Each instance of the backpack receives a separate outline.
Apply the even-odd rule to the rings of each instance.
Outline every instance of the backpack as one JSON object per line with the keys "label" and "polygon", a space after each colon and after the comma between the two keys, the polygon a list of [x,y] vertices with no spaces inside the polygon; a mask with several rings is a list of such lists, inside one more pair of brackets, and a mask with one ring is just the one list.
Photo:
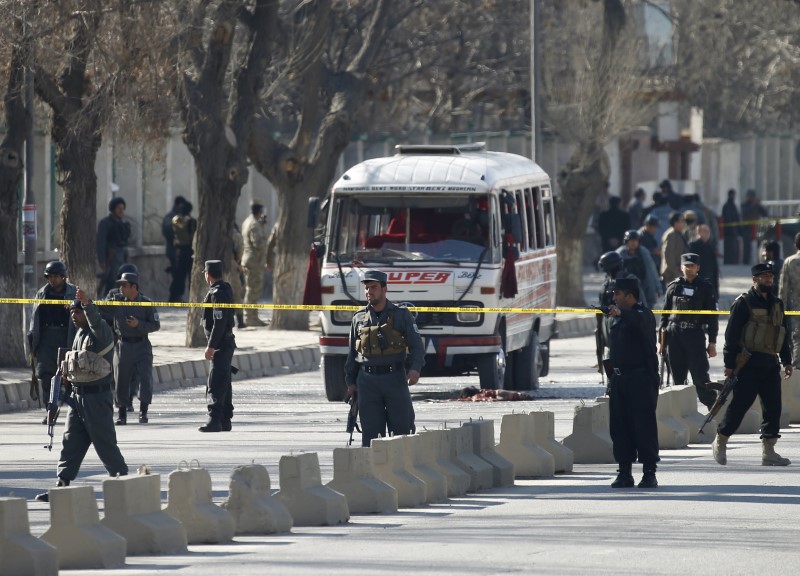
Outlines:
{"label": "backpack", "polygon": [[112,370],[111,364],[104,357],[114,346],[113,340],[109,345],[98,353],[84,349],[78,350],[71,350],[67,352],[65,358],[60,367],[62,375],[71,383],[84,383],[93,382],[104,378],[110,374]]}

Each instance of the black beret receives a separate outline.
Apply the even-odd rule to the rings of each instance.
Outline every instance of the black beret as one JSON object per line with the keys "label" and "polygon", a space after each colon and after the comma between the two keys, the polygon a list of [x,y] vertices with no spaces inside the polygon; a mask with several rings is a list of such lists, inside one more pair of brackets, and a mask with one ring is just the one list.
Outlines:
{"label": "black beret", "polygon": [[364,283],[374,281],[384,284],[387,283],[388,278],[387,274],[378,270],[368,270],[364,272],[363,280],[362,278],[361,282]]}
{"label": "black beret", "polygon": [[220,260],[205,260],[205,266],[204,271],[211,275],[212,277],[217,278],[221,278],[223,275],[223,262]]}
{"label": "black beret", "polygon": [[619,278],[614,281],[614,291],[618,290],[625,291],[629,292],[638,296],[639,290],[639,282],[637,278]]}
{"label": "black beret", "polygon": [[692,264],[699,265],[700,261],[699,255],[695,253],[685,253],[681,255],[681,264],[685,264],[689,263]]}
{"label": "black beret", "polygon": [[751,267],[751,272],[752,276],[757,276],[763,273],[769,272],[770,273],[775,273],[771,262],[765,262],[763,263],[759,263]]}

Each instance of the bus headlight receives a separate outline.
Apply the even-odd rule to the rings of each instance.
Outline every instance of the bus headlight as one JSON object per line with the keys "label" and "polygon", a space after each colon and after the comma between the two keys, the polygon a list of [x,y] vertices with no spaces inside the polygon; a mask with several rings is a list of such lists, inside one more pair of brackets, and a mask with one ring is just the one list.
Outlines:
{"label": "bus headlight", "polygon": [[333,310],[332,313],[332,319],[334,323],[342,324],[349,324],[352,320],[354,312],[347,310]]}
{"label": "bus headlight", "polygon": [[456,313],[456,320],[460,323],[475,323],[479,322],[481,318],[481,314],[478,308],[463,308],[462,310]]}

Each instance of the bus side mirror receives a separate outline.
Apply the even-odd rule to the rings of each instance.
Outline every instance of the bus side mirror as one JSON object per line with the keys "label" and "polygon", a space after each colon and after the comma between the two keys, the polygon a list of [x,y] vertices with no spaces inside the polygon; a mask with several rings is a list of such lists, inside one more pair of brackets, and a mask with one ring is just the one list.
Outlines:
{"label": "bus side mirror", "polygon": [[311,229],[315,228],[319,219],[320,209],[320,197],[311,197],[308,199],[307,220],[307,228]]}

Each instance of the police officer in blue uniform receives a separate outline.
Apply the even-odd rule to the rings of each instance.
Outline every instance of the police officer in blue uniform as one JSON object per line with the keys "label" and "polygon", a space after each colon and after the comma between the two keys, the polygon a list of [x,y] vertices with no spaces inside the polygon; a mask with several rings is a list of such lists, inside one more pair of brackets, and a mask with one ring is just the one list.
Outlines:
{"label": "police officer in blue uniform", "polygon": [[659,457],[658,435],[656,413],[659,383],[656,344],[655,319],[653,313],[639,302],[639,282],[632,278],[621,278],[616,280],[614,288],[614,304],[610,306],[608,315],[611,319],[609,334],[611,373],[609,387],[610,433],[613,444],[613,455],[619,466],[618,476],[611,485],[612,488],[633,488],[632,464],[637,460],[643,465],[643,476],[638,488],[657,488],[656,468]]}
{"label": "police officer in blue uniform", "polygon": [[[203,324],[208,343],[204,353],[205,360],[211,360],[211,368],[208,379],[207,388],[212,400],[208,405],[208,422],[199,428],[199,432],[217,432],[230,431],[232,427],[231,421],[234,408],[232,402],[232,358],[236,347],[233,333],[234,321],[234,307],[206,307],[203,313]],[[234,300],[231,285],[223,280],[223,263],[219,260],[209,260],[205,262],[204,276],[210,288],[204,300],[204,303],[233,304]]]}
{"label": "police officer in blue uniform", "polygon": [[[149,423],[148,408],[152,401],[152,377],[153,355],[149,334],[160,329],[160,322],[157,310],[152,306],[108,306],[116,336],[114,363],[114,377],[116,384],[116,404],[119,410],[116,425],[125,425],[127,421],[127,407],[132,394],[132,386],[134,382],[139,384],[140,413],[139,423]],[[107,296],[107,300],[122,302],[152,302],[139,291],[139,278],[137,274],[126,271],[116,283],[119,287],[119,293]]]}
{"label": "police officer in blue uniform", "polygon": [[[709,359],[717,356],[716,345],[718,330],[718,315],[701,315],[666,313],[661,317],[660,330],[666,334],[666,348],[673,380],[676,385],[684,385],[690,372],[699,401],[710,409],[716,399],[716,393],[705,385],[709,380]],[[681,268],[683,275],[669,283],[665,295],[664,309],[677,311],[698,310],[717,310],[718,306],[713,285],[706,279],[699,277],[699,255],[692,253],[686,253],[681,256]],[[663,343],[659,353],[665,353]],[[708,344],[706,344],[706,332],[708,337]]]}
{"label": "police officer in blue uniform", "polygon": [[369,270],[364,273],[362,281],[368,305],[354,314],[349,339],[349,352],[345,367],[345,380],[348,386],[348,396],[356,395],[360,415],[362,434],[362,446],[369,447],[372,439],[386,435],[386,428],[393,435],[411,434],[415,430],[413,407],[408,387],[417,383],[424,363],[424,347],[413,317],[408,309],[395,305],[387,299],[387,274],[376,270]]}
{"label": "police officer in blue uniform", "polygon": [[[41,399],[46,405],[50,396],[51,380],[57,370],[57,358],[58,348],[67,348],[71,346],[75,333],[75,326],[70,319],[69,304],[74,300],[77,289],[75,285],[67,282],[67,268],[61,261],[51,261],[46,266],[44,272],[47,283],[36,293],[35,300],[65,300],[64,305],[34,305],[28,335],[30,353],[34,359],[36,375],[41,389]],[[47,423],[46,415],[42,423]]]}

